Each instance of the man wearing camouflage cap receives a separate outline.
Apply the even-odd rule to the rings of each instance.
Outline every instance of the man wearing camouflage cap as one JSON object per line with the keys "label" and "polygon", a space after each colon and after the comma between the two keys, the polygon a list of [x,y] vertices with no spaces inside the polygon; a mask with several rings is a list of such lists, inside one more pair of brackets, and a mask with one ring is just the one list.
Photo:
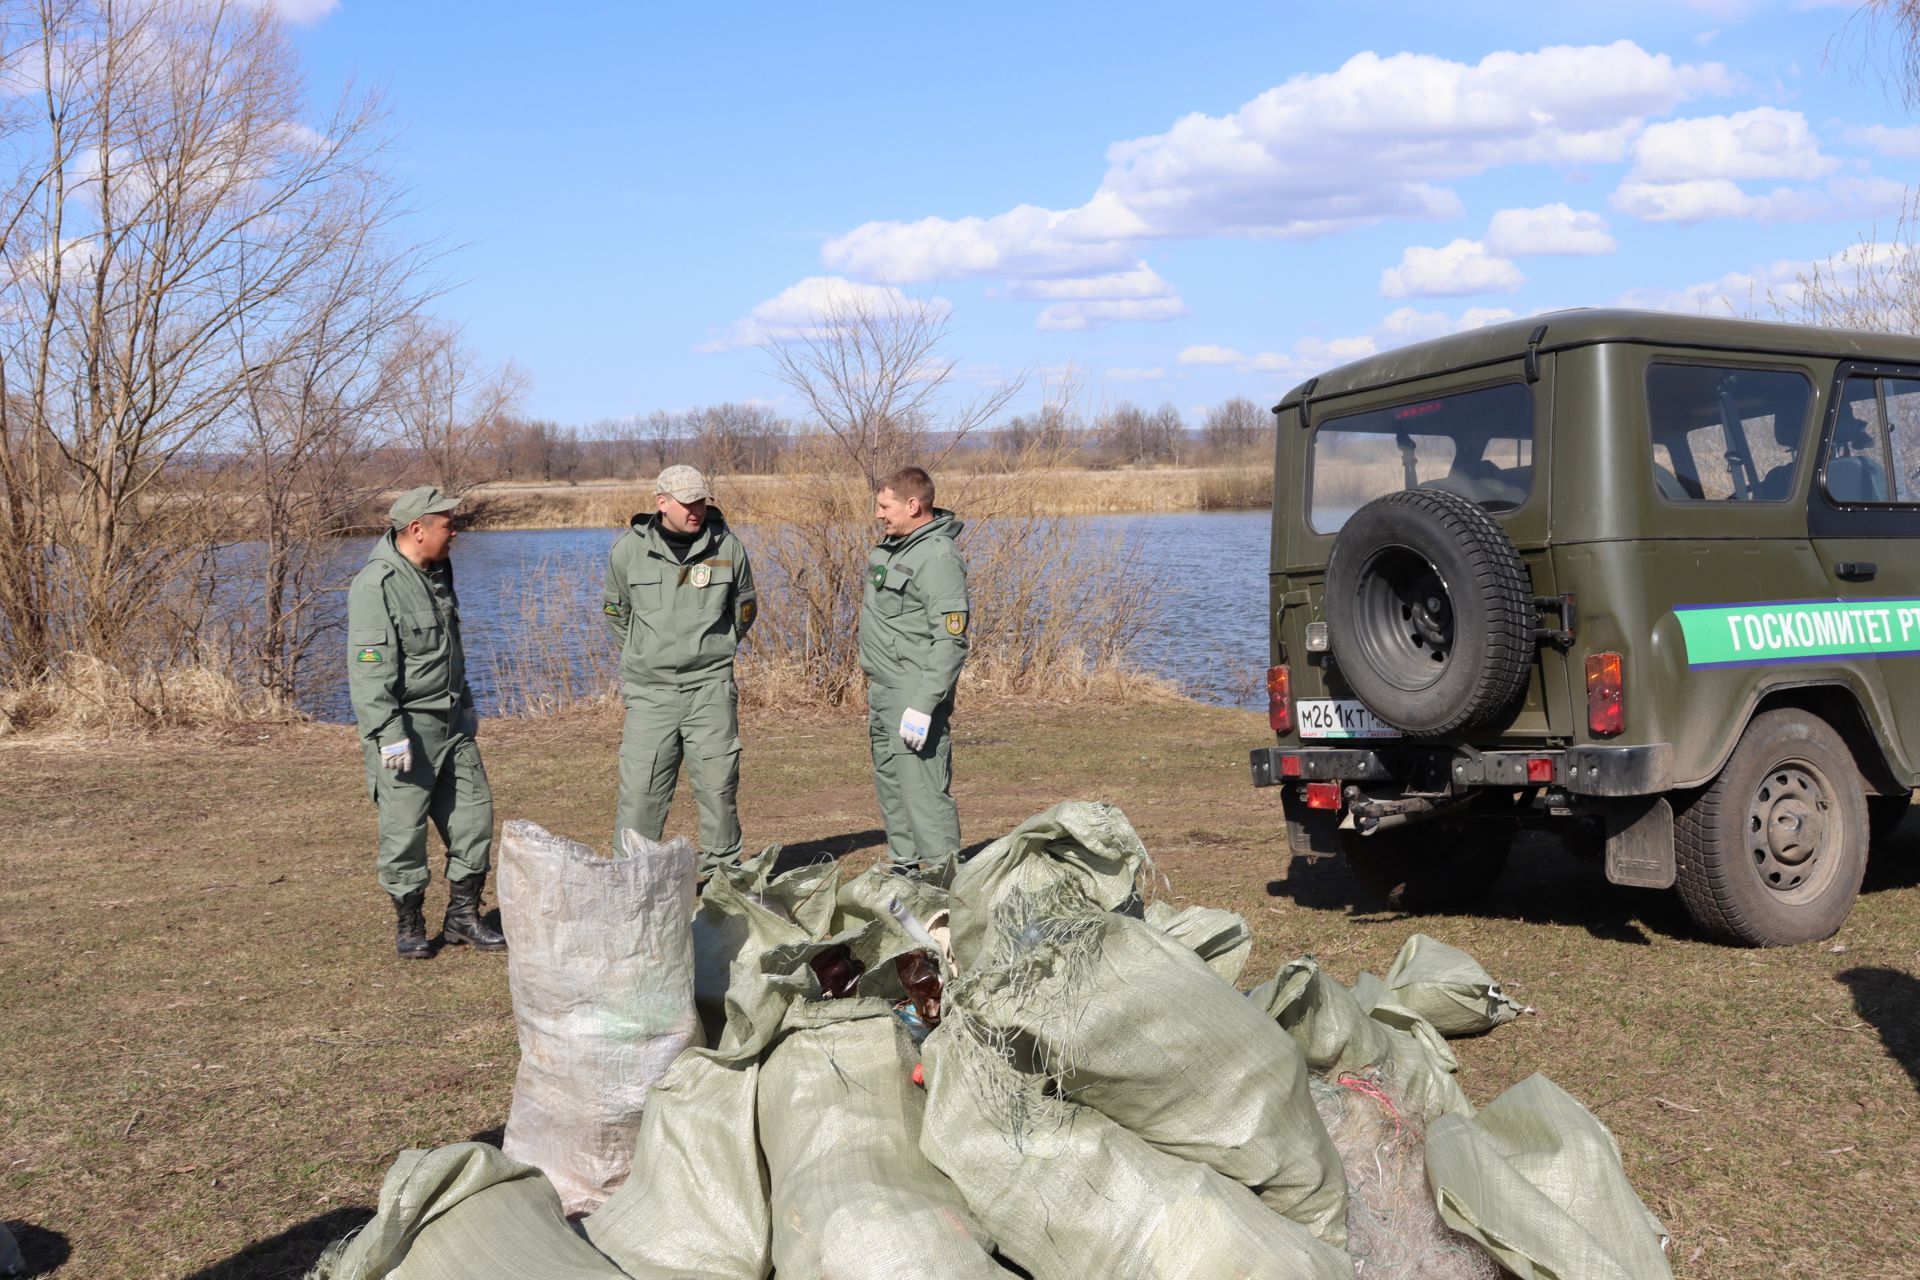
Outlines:
{"label": "man wearing camouflage cap", "polygon": [[602,614],[621,647],[620,670],[625,709],[614,848],[624,828],[656,841],[662,836],[683,753],[697,806],[701,881],[720,865],[736,859],[743,845],[736,807],[740,748],[734,663],[736,649],[755,621],[757,598],[747,553],[716,507],[706,478],[692,466],[676,465],[661,471],[655,486],[656,511],[637,514],[611,551],[604,584]]}
{"label": "man wearing camouflage cap", "polygon": [[348,682],[365,758],[368,788],[379,809],[378,880],[396,904],[396,952],[406,959],[431,955],[423,918],[429,820],[438,829],[448,849],[449,902],[442,932],[444,942],[501,950],[506,940],[478,914],[490,858],[493,818],[491,793],[477,745],[478,717],[466,676],[450,553],[456,534],[451,513],[459,502],[429,485],[403,493],[390,508],[390,525],[348,591]]}

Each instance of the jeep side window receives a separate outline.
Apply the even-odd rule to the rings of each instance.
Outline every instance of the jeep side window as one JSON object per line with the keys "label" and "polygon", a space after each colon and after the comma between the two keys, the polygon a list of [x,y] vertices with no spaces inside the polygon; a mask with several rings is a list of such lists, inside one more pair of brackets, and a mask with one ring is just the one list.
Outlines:
{"label": "jeep side window", "polygon": [[1888,378],[1883,382],[1884,400],[1889,435],[1895,502],[1920,503],[1920,380]]}
{"label": "jeep side window", "polygon": [[1916,430],[1913,421],[1920,385],[1909,381],[1856,376],[1846,379],[1822,470],[1822,481],[1828,498],[1840,504],[1883,503],[1897,500],[1889,482],[1889,412],[1897,403],[1910,435]]}
{"label": "jeep side window", "polygon": [[1314,426],[1310,450],[1310,526],[1320,534],[1337,532],[1356,508],[1389,492],[1420,487],[1446,488],[1498,513],[1524,504],[1532,486],[1533,407],[1530,389],[1516,381],[1326,419]]}
{"label": "jeep side window", "polygon": [[1645,380],[1655,488],[1666,501],[1781,502],[1791,495],[1807,434],[1812,388],[1808,378],[1797,372],[1655,362],[1649,366]]}
{"label": "jeep side window", "polygon": [[1822,482],[1829,499],[1840,504],[1920,503],[1920,380],[1909,378],[1876,378],[1859,374],[1847,379],[1822,471]]}

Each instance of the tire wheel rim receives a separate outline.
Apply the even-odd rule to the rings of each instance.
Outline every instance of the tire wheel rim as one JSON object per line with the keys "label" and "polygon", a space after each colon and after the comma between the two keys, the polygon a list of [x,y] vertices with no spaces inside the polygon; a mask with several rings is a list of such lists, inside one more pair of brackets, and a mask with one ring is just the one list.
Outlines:
{"label": "tire wheel rim", "polygon": [[1762,777],[1751,798],[1745,824],[1746,847],[1759,883],[1783,902],[1798,903],[1820,896],[1840,861],[1834,845],[1843,833],[1835,811],[1834,792],[1825,774],[1808,761],[1795,759],[1779,762]]}
{"label": "tire wheel rim", "polygon": [[1356,591],[1357,638],[1362,657],[1374,672],[1398,689],[1415,692],[1432,686],[1447,673],[1455,647],[1455,614],[1445,581],[1430,560],[1410,548],[1397,545],[1379,549],[1360,571]]}

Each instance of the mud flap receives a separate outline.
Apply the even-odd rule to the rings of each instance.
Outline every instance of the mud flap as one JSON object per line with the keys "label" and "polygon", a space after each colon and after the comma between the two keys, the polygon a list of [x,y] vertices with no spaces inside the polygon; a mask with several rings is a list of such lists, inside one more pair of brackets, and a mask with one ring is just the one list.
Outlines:
{"label": "mud flap", "polygon": [[1631,797],[1610,803],[1604,811],[1606,876],[1610,882],[1621,885],[1660,889],[1671,888],[1676,880],[1673,811],[1665,795]]}
{"label": "mud flap", "polygon": [[1340,814],[1334,811],[1309,809],[1299,786],[1283,787],[1282,804],[1286,819],[1289,850],[1295,856],[1311,860],[1336,855],[1341,849],[1338,832]]}

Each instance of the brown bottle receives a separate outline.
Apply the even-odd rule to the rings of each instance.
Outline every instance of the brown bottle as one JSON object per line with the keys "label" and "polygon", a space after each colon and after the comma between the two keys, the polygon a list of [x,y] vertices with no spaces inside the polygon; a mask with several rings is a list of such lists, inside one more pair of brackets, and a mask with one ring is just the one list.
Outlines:
{"label": "brown bottle", "polygon": [[846,944],[839,944],[815,954],[809,962],[820,984],[824,998],[843,998],[854,994],[865,967],[852,955]]}
{"label": "brown bottle", "polygon": [[897,974],[915,1006],[916,1011],[930,1028],[938,1025],[941,1019],[943,985],[937,965],[924,952],[914,951],[897,956],[894,961]]}

